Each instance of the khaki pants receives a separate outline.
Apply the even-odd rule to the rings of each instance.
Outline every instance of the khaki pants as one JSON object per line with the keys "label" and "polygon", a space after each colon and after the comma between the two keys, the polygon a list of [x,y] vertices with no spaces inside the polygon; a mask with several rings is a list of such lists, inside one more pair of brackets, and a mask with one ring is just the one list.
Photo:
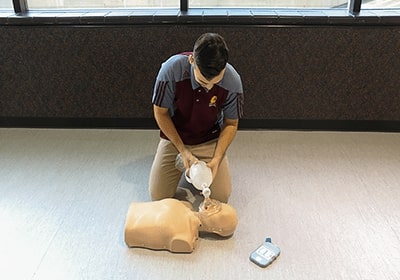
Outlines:
{"label": "khaki pants", "polygon": [[[170,141],[160,138],[160,140],[150,174],[149,183],[149,190],[152,200],[160,200],[166,198],[174,197],[178,184],[182,174],[175,166],[175,160],[178,152],[174,145]],[[225,155],[219,166],[217,175],[210,187],[211,193],[211,197],[224,203],[228,202],[232,187],[227,156]],[[185,147],[190,150],[195,157],[206,162],[210,161],[212,159],[217,142],[217,140],[213,140],[202,144],[190,146],[188,145]]]}

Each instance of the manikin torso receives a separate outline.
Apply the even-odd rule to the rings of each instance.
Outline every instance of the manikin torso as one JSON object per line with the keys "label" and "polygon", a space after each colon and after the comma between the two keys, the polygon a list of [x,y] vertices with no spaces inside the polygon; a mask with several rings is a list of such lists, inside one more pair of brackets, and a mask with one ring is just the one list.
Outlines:
{"label": "manikin torso", "polygon": [[140,202],[132,203],[129,208],[126,219],[125,230],[125,242],[130,247],[140,247],[158,250],[167,250],[172,252],[189,253],[194,250],[200,231],[210,232],[225,237],[232,235],[238,222],[236,212],[230,205],[213,200],[209,200],[207,206],[200,207],[199,212],[193,211],[190,203],[171,198],[167,198],[159,201],[147,202]]}

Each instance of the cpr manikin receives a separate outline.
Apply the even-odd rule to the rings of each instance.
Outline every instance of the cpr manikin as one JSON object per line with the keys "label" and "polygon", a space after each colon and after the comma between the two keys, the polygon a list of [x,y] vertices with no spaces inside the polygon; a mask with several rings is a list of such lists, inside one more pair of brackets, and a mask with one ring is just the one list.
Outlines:
{"label": "cpr manikin", "polygon": [[189,171],[189,179],[198,190],[201,186],[204,199],[199,207],[198,211],[193,211],[191,203],[171,198],[164,199],[159,201],[145,202],[136,202],[131,204],[127,214],[125,228],[125,242],[130,247],[140,247],[158,250],[167,250],[172,252],[189,253],[194,250],[200,232],[205,232],[214,233],[220,236],[225,237],[231,236],[236,228],[238,221],[234,208],[229,205],[210,198],[211,190],[210,192],[211,179],[208,181],[202,181],[199,186],[196,180],[199,177],[197,172],[203,168],[193,164]]}

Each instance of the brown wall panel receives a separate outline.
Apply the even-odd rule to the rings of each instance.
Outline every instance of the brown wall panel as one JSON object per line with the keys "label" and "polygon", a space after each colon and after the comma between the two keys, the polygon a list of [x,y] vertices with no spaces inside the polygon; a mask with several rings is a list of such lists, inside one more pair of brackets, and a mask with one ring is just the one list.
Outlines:
{"label": "brown wall panel", "polygon": [[231,52],[231,62],[242,76],[245,92],[245,119],[351,120],[376,120],[399,121],[400,87],[400,27],[376,26],[214,26],[179,25],[69,26],[51,26],[1,26],[0,34],[0,117],[111,118],[152,118],[151,97],[154,80],[161,63],[172,54],[191,49],[195,39],[203,32],[218,32],[226,38]]}

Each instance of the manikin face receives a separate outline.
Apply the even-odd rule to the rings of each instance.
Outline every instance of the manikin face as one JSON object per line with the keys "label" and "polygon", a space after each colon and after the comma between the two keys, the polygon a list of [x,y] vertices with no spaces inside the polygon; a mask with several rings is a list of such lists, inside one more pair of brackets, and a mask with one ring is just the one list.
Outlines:
{"label": "manikin face", "polygon": [[193,55],[190,55],[189,58],[189,62],[193,65],[194,69],[194,75],[195,79],[202,87],[208,89],[206,90],[211,90],[213,86],[221,81],[224,75],[225,71],[226,68],[225,68],[216,76],[210,80],[206,79],[202,74],[200,70],[197,66],[194,59]]}
{"label": "manikin face", "polygon": [[201,223],[199,230],[205,232],[209,232],[217,234],[224,237],[227,237],[233,234],[236,227],[238,223],[238,220],[235,209],[231,206],[225,203],[222,203],[211,198],[211,202],[207,209],[201,209],[198,213],[199,218]]}

